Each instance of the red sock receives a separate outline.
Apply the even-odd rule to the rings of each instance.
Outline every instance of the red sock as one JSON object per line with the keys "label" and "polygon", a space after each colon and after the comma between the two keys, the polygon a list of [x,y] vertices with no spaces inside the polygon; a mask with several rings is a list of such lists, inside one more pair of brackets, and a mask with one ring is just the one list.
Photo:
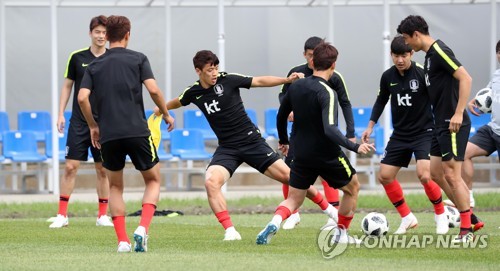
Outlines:
{"label": "red sock", "polygon": [[471,231],[472,231],[471,224],[471,212],[469,208],[468,210],[462,211],[460,211],[460,234],[463,234],[463,232],[467,233]]}
{"label": "red sock", "polygon": [[353,216],[344,216],[340,214],[338,214],[338,224],[339,228],[341,228],[348,229],[353,218]]}
{"label": "red sock", "polygon": [[112,217],[113,222],[115,231],[116,234],[118,239],[118,243],[123,241],[124,242],[130,243],[130,241],[128,237],[126,232],[126,228],[125,217],[123,216],[116,216]]}
{"label": "red sock", "polygon": [[224,228],[225,229],[226,229],[233,226],[231,219],[227,210],[223,211],[222,211],[215,214],[219,222]]}
{"label": "red sock", "polygon": [[70,197],[70,195],[60,195],[59,206],[58,214],[60,214],[66,216],[67,216],[67,212],[68,204]]}
{"label": "red sock", "polygon": [[278,206],[275,212],[275,215],[280,215],[282,218],[282,220],[286,220],[289,216],[290,218],[291,213],[290,209],[286,208],[288,207],[283,206],[279,205],[281,206]]}
{"label": "red sock", "polygon": [[406,203],[404,197],[403,191],[399,183],[395,178],[392,182],[386,185],[383,185],[387,195],[391,202],[396,208],[402,218],[406,216],[411,212],[410,209]]}
{"label": "red sock", "polygon": [[315,203],[323,210],[326,210],[329,204],[326,200],[324,200],[323,196],[319,192],[314,196],[315,197],[311,200]]}
{"label": "red sock", "polygon": [[156,209],[156,205],[148,203],[146,203],[142,205],[142,210],[140,224],[138,225],[145,227],[146,231],[147,233],[152,219],[154,215]]}
{"label": "red sock", "polygon": [[339,207],[339,193],[338,189],[337,189],[330,187],[328,183],[324,180],[322,180],[322,184],[324,189],[324,193],[327,200],[331,205],[338,209]]}
{"label": "red sock", "polygon": [[107,214],[108,203],[108,199],[106,198],[99,198],[99,205],[98,203],[99,208],[98,217],[100,217]]}
{"label": "red sock", "polygon": [[424,188],[426,194],[433,205],[435,213],[435,214],[439,215],[444,213],[444,203],[443,205],[442,198],[441,189],[434,181],[430,180],[426,183],[422,184]]}
{"label": "red sock", "polygon": [[289,198],[288,197],[289,189],[289,185],[287,184],[283,184],[282,186],[282,190],[284,198],[285,199]]}

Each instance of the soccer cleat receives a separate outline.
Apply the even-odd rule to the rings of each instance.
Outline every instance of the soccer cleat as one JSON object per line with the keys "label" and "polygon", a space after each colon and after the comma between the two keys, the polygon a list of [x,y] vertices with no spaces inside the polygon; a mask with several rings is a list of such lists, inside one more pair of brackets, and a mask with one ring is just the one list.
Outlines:
{"label": "soccer cleat", "polygon": [[121,253],[126,252],[131,252],[131,244],[127,242],[123,241],[120,241],[118,247],[117,252]]}
{"label": "soccer cleat", "polygon": [[455,243],[469,243],[473,241],[474,237],[473,233],[471,232],[466,233],[468,234],[462,235],[460,234],[456,236],[455,237],[452,242]]}
{"label": "soccer cleat", "polygon": [[333,234],[331,241],[331,244],[362,244],[363,242],[362,240],[354,238],[354,237],[348,235],[347,230],[338,228],[335,230],[334,236]]}
{"label": "soccer cleat", "polygon": [[414,213],[411,213],[406,216],[402,218],[402,221],[399,227],[394,233],[395,234],[405,234],[409,228],[410,229],[417,227],[418,223],[418,222],[417,218],[412,214]]}
{"label": "soccer cleat", "polygon": [[50,228],[60,228],[68,226],[69,222],[68,217],[60,214],[58,214],[56,218],[53,222],[49,227]]}
{"label": "soccer cleat", "polygon": [[270,243],[271,239],[276,233],[278,231],[278,227],[275,225],[271,223],[268,223],[266,227],[257,235],[256,244],[261,245],[265,245]]}
{"label": "soccer cleat", "polygon": [[337,227],[337,222],[331,218],[329,218],[326,224],[319,229],[322,230],[327,230],[327,231],[331,230],[336,227]]}
{"label": "soccer cleat", "polygon": [[134,250],[136,252],[145,252],[147,251],[147,247],[148,235],[146,234],[146,230],[143,226],[139,226],[134,232],[134,241],[135,239]]}
{"label": "soccer cleat", "polygon": [[242,239],[240,234],[236,231],[234,227],[231,227],[226,230],[223,241],[231,241],[240,240]]}
{"label": "soccer cleat", "polygon": [[445,213],[438,215],[435,214],[436,229],[436,233],[439,234],[446,234],[449,230],[449,224],[448,219]]}
{"label": "soccer cleat", "polygon": [[47,222],[51,223],[55,221],[57,217],[51,217],[47,219],[46,222]]}
{"label": "soccer cleat", "polygon": [[485,223],[478,217],[473,213],[471,213],[471,225],[472,223],[473,232],[475,232],[479,230],[484,227]]}
{"label": "soccer cleat", "polygon": [[106,226],[113,227],[114,225],[110,220],[110,219],[107,215],[103,215],[99,217],[98,217],[96,221],[96,226]]}
{"label": "soccer cleat", "polygon": [[292,214],[285,222],[282,227],[285,231],[286,230],[294,229],[296,225],[298,225],[300,222],[300,216],[298,212],[293,214]]}

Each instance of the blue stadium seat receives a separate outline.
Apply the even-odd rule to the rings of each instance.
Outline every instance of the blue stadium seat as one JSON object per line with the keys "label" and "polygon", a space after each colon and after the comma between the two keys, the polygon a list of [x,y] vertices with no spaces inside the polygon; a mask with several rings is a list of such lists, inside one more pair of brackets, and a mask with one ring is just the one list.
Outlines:
{"label": "blue stadium seat", "polygon": [[[372,109],[371,107],[354,107],[352,108],[355,127],[355,134],[357,138],[361,137],[363,132],[364,132],[367,127],[370,120]],[[374,138],[376,134],[377,129],[376,128],[381,125],[377,123],[374,127],[373,132],[371,137]]]}
{"label": "blue stadium seat", "polygon": [[218,138],[216,136],[209,124],[202,111],[197,109],[188,109],[184,111],[184,129],[198,129],[202,131],[204,139],[213,140]]}
{"label": "blue stadium seat", "polygon": [[45,136],[47,131],[51,130],[51,120],[50,113],[46,111],[22,111],[18,113],[18,130],[23,131],[31,131],[35,132],[36,140],[39,141],[45,141]]}
{"label": "blue stadium seat", "polygon": [[[170,138],[170,133],[168,132],[168,128],[166,123],[164,122],[166,121],[162,121],[160,127],[161,132],[161,136],[162,140],[169,140]],[[147,120],[152,113],[153,115],[153,110],[147,109],[149,110],[145,110],[145,116]],[[169,113],[175,120],[176,118],[175,112],[174,112],[171,110],[169,110]],[[176,123],[174,123],[174,126],[176,126]]]}
{"label": "blue stadium seat", "polygon": [[474,135],[480,127],[485,125],[489,123],[491,120],[491,114],[482,114],[479,116],[477,116],[470,114],[471,124],[470,137]]}
{"label": "blue stadium seat", "polygon": [[10,131],[4,132],[3,147],[3,155],[8,158],[15,162],[42,162],[46,160],[46,157],[38,153],[37,141],[35,133],[31,131]]}
{"label": "blue stadium seat", "polygon": [[0,143],[2,140],[3,136],[3,132],[9,131],[10,129],[8,114],[7,112],[2,112],[4,111],[0,112]]}
{"label": "blue stadium seat", "polygon": [[[67,131],[63,132],[65,133],[58,133],[59,143],[58,160],[61,161],[65,160],[66,151]],[[48,131],[46,134],[45,147],[45,155],[49,158],[53,158],[52,145],[53,147],[52,140],[52,131]]]}
{"label": "blue stadium seat", "polygon": [[[268,137],[269,136],[276,138],[279,138],[277,128],[277,117],[278,109],[274,108],[269,108],[271,109],[266,109],[264,113],[265,117],[265,135],[266,133]],[[291,133],[293,122],[288,122],[287,129],[289,134]]]}
{"label": "blue stadium seat", "polygon": [[160,141],[157,153],[160,160],[161,161],[167,160],[171,160],[173,157],[173,155],[167,152],[164,145],[163,140],[160,140]]}
{"label": "blue stadium seat", "polygon": [[183,130],[175,130],[171,132],[171,154],[184,160],[209,160],[213,155],[205,150],[205,146],[203,134],[200,130],[196,129],[185,129]]}
{"label": "blue stadium seat", "polygon": [[258,120],[256,111],[253,109],[246,109],[246,112],[253,124],[257,127],[258,127],[262,135],[262,137],[266,138],[268,136],[266,132],[261,130],[259,124],[258,125]]}

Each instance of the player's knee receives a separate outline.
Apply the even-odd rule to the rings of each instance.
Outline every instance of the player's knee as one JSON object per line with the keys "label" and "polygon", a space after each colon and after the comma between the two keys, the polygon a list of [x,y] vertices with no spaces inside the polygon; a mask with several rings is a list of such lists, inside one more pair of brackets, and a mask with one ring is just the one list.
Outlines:
{"label": "player's knee", "polygon": [[391,176],[382,174],[379,174],[377,178],[380,184],[385,185],[386,185],[392,182],[395,179]]}
{"label": "player's knee", "polygon": [[78,165],[73,163],[66,163],[65,166],[65,175],[68,176],[76,176],[76,174],[78,170]]}
{"label": "player's knee", "polygon": [[359,192],[360,188],[360,184],[358,180],[357,175],[354,175],[348,185],[344,186],[342,190],[344,193],[345,194],[352,196],[357,196]]}
{"label": "player's knee", "polygon": [[418,177],[421,183],[426,183],[430,181],[431,180],[430,173],[427,173],[423,174],[417,174]]}
{"label": "player's knee", "polygon": [[205,187],[207,191],[221,190],[220,189],[223,184],[223,180],[212,175],[213,176],[207,177],[205,179]]}

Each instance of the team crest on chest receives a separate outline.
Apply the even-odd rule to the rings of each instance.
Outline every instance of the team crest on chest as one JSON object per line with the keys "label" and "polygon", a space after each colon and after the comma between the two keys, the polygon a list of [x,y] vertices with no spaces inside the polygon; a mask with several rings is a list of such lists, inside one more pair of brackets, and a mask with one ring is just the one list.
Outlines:
{"label": "team crest on chest", "polygon": [[215,93],[219,96],[222,96],[224,91],[224,89],[222,85],[220,84],[216,84],[213,88]]}
{"label": "team crest on chest", "polygon": [[412,79],[411,81],[410,79],[409,86],[412,91],[413,92],[417,92],[419,88],[419,84],[418,80],[414,79]]}

